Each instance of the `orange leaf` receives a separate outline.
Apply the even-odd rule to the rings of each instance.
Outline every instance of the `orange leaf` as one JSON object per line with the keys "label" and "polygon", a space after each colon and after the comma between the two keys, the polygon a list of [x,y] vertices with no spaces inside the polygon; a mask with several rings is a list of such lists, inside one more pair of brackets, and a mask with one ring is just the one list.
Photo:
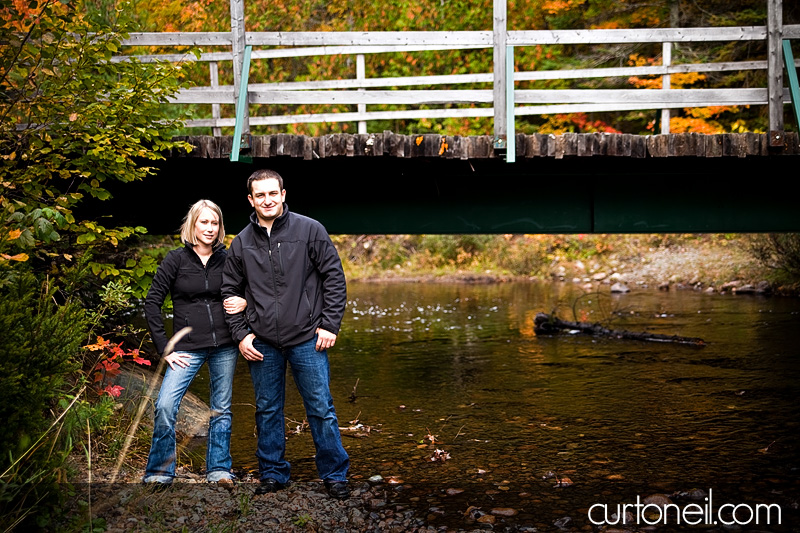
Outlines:
{"label": "orange leaf", "polygon": [[105,340],[99,336],[97,338],[97,343],[85,346],[84,348],[94,351],[103,349],[110,344],[110,340]]}

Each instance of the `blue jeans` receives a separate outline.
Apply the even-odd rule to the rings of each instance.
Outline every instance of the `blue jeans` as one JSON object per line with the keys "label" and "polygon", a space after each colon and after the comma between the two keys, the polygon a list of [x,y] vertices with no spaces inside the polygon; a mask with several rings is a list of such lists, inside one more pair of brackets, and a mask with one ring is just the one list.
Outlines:
{"label": "blue jeans", "polygon": [[175,425],[180,404],[188,388],[202,365],[208,363],[210,379],[210,416],[206,460],[207,480],[218,481],[223,478],[231,478],[232,459],[230,452],[232,387],[234,374],[239,351],[235,344],[229,344],[224,346],[184,352],[192,356],[186,369],[176,366],[176,370],[167,367],[155,407],[154,426],[152,442],[145,475],[145,481],[171,482],[175,476],[176,456]]}
{"label": "blue jeans", "polygon": [[284,412],[286,365],[290,365],[293,377],[303,401],[316,452],[315,459],[319,477],[327,481],[346,481],[349,467],[349,458],[342,445],[337,419],[329,386],[329,365],[326,351],[316,352],[314,339],[296,346],[278,349],[255,338],[253,346],[264,355],[263,361],[248,361],[249,368],[256,395],[256,423],[258,434],[257,456],[259,465],[260,479],[272,478],[281,483],[287,483],[290,477],[290,464],[285,459],[285,429]]}

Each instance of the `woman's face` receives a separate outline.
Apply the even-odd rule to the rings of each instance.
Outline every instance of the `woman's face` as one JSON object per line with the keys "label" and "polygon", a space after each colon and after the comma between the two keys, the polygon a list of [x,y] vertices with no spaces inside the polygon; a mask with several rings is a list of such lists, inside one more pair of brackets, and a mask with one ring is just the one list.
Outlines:
{"label": "woman's face", "polygon": [[199,243],[211,246],[216,242],[219,231],[219,218],[215,212],[208,208],[203,208],[195,223],[195,235],[198,242]]}

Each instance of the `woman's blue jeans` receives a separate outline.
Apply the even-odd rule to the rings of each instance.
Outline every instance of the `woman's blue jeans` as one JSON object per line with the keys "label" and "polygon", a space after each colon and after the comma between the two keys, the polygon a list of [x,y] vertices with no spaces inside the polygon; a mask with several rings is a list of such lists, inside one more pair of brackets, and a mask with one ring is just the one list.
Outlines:
{"label": "woman's blue jeans", "polygon": [[180,405],[187,390],[203,363],[208,363],[210,379],[210,414],[206,461],[207,480],[214,481],[231,477],[232,460],[230,452],[232,387],[234,374],[239,352],[236,344],[228,344],[220,347],[182,352],[192,355],[187,368],[176,367],[175,371],[168,366],[163,379],[155,408],[153,437],[144,480],[170,483],[175,476],[176,458],[176,447],[175,426]]}
{"label": "woman's blue jeans", "polygon": [[286,366],[288,362],[295,382],[302,398],[316,451],[315,459],[319,477],[327,481],[346,481],[349,467],[349,458],[342,445],[337,419],[329,386],[329,365],[326,351],[315,351],[316,338],[293,347],[278,349],[255,338],[253,345],[264,357],[263,361],[248,361],[249,368],[256,395],[256,423],[258,434],[257,457],[259,465],[260,480],[271,478],[284,484],[290,479],[290,465],[285,458],[285,430],[284,411]]}

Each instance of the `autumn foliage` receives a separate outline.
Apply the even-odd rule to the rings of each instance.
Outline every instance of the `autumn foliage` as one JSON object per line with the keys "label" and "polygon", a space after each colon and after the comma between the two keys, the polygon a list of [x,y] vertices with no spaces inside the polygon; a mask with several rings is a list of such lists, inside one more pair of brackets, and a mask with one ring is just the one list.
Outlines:
{"label": "autumn foliage", "polygon": [[122,348],[122,343],[115,343],[98,336],[96,343],[85,346],[87,350],[98,354],[98,359],[92,370],[92,383],[98,393],[118,398],[124,388],[119,385],[113,384],[113,380],[121,373],[122,365],[126,360],[140,365],[151,366],[151,361],[140,356],[139,349],[126,350]]}

